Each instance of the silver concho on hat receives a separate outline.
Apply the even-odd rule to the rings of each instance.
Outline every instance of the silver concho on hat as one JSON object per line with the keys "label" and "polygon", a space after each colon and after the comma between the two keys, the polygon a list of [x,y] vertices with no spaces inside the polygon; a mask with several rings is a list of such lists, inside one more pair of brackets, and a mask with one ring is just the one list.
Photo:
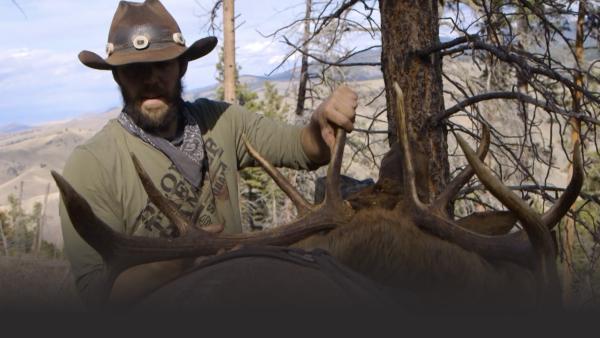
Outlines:
{"label": "silver concho on hat", "polygon": [[112,56],[111,55],[114,51],[114,44],[112,43],[107,43],[106,48],[106,53],[108,56]]}
{"label": "silver concho on hat", "polygon": [[185,40],[182,34],[183,33],[177,32],[173,34],[173,40],[178,44],[185,46],[186,41]]}
{"label": "silver concho on hat", "polygon": [[149,45],[150,43],[149,38],[143,35],[136,35],[132,40],[134,48],[138,49],[136,50],[141,50],[146,49]]}

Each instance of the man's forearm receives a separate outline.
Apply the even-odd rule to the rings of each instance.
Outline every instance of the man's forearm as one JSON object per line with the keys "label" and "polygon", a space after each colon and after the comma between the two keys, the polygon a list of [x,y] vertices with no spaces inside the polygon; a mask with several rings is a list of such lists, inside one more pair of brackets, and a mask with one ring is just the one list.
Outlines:
{"label": "man's forearm", "polygon": [[180,275],[184,271],[192,265],[190,259],[177,259],[179,260],[163,261],[140,265],[129,269],[120,274],[114,283],[109,299],[109,305],[128,305],[135,302],[149,293]]}
{"label": "man's forearm", "polygon": [[328,163],[330,159],[330,150],[321,135],[321,129],[318,123],[312,120],[311,122],[302,129],[301,136],[301,142],[305,153],[312,162],[319,165],[324,165]]}

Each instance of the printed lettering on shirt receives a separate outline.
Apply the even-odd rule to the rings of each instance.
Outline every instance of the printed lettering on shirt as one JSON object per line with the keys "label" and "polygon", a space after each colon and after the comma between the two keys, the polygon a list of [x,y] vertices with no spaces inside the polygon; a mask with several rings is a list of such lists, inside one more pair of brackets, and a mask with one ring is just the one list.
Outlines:
{"label": "printed lettering on shirt", "polygon": [[[203,183],[201,189],[197,189],[189,184],[179,173],[174,165],[171,165],[159,181],[158,188],[162,192],[164,197],[173,202],[182,215],[188,219],[197,228],[216,222],[215,216],[216,208],[212,197],[209,190],[210,186],[207,181]],[[176,228],[168,219],[150,200],[136,221],[136,225],[144,225],[143,227],[137,226],[138,231],[136,235],[156,236],[173,238],[177,233]]]}
{"label": "printed lettering on shirt", "polygon": [[207,138],[205,141],[207,153],[209,157],[210,168],[209,172],[211,178],[213,195],[216,199],[223,200],[229,200],[229,194],[226,181],[226,172],[228,168],[226,164],[222,161],[222,156],[224,152],[222,148],[220,148],[212,138]]}

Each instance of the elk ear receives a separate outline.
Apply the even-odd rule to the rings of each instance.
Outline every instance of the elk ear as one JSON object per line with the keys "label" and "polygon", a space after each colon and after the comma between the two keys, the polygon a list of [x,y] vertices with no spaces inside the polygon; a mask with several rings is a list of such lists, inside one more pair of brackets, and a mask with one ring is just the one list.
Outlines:
{"label": "elk ear", "polygon": [[493,236],[504,235],[508,233],[514,226],[517,221],[516,215],[509,211],[491,211],[487,212],[482,212],[474,213],[455,222],[461,227],[483,235]]}

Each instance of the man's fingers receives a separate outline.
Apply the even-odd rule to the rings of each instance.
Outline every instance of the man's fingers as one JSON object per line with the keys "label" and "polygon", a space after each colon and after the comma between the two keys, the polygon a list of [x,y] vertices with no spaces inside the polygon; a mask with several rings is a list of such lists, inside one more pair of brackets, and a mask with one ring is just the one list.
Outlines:
{"label": "man's fingers", "polygon": [[356,114],[355,112],[356,108],[352,102],[346,101],[339,101],[335,103],[334,108],[336,110],[341,113],[353,122]]}
{"label": "man's fingers", "polygon": [[349,104],[353,107],[356,108],[358,104],[358,96],[353,90],[346,86],[341,86],[335,94],[336,98],[339,98],[339,101],[347,102]]}
{"label": "man's fingers", "polygon": [[328,146],[329,148],[333,147],[335,140],[335,136],[333,130],[334,129],[330,126],[327,126],[321,129],[321,135],[323,139]]}
{"label": "man's fingers", "polygon": [[235,251],[240,250],[244,248],[244,245],[240,243],[240,244],[235,245],[234,247],[229,250],[231,251]]}
{"label": "man's fingers", "polygon": [[358,95],[349,87],[344,85],[339,87],[336,90],[343,94],[348,96],[356,100],[358,97]]}
{"label": "man's fingers", "polygon": [[320,105],[315,116],[321,128],[321,134],[322,138],[329,147],[332,147],[335,142],[335,135],[334,128],[341,127],[347,132],[352,132],[354,128],[354,122],[356,115],[356,108],[358,105],[358,95],[348,87],[342,86],[336,89],[327,100]]}
{"label": "man's fingers", "polygon": [[211,225],[203,226],[202,229],[203,230],[212,234],[216,234],[221,233],[224,229],[224,224],[209,224]]}
{"label": "man's fingers", "polygon": [[352,132],[354,125],[352,120],[345,114],[336,109],[329,112],[328,117],[328,122],[329,122],[344,129],[347,132]]}

